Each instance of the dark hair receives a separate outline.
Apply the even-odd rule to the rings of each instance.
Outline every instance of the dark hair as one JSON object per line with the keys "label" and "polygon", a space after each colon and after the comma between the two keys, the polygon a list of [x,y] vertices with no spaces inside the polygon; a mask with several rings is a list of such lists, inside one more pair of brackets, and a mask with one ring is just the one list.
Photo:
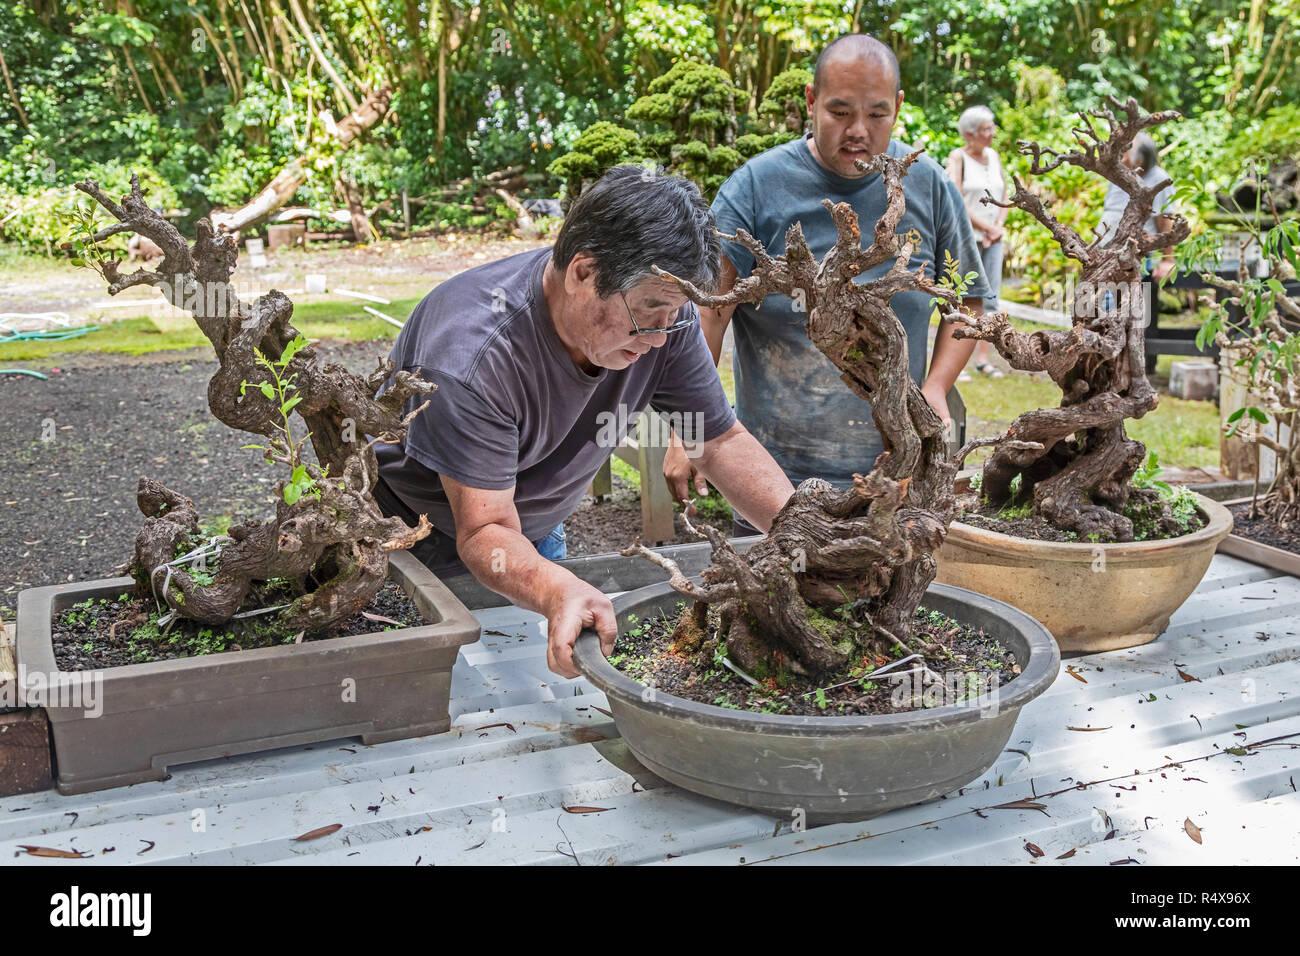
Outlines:
{"label": "dark hair", "polygon": [[894,94],[896,98],[901,84],[900,68],[896,56],[889,46],[874,37],[863,34],[844,34],[827,45],[818,57],[814,70],[813,91],[816,96],[820,90],[825,68],[831,59],[838,55],[850,55],[871,60],[887,69],[892,77]]}
{"label": "dark hair", "polygon": [[579,252],[592,256],[597,270],[596,291],[603,299],[631,288],[650,274],[652,264],[711,292],[719,278],[721,247],[709,206],[691,181],[640,165],[625,164],[611,168],[572,203],[553,248],[553,266],[562,272]]}
{"label": "dark hair", "polygon": [[1137,133],[1133,142],[1133,147],[1139,164],[1142,168],[1143,177],[1149,175],[1156,167],[1158,163],[1158,150],[1152,138],[1145,132]]}

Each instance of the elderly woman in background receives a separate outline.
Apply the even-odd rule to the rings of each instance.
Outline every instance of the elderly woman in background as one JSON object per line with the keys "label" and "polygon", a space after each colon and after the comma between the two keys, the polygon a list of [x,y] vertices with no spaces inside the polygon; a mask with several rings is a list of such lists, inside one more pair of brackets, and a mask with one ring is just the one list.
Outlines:
{"label": "elderly woman in background", "polygon": [[[1002,270],[1004,225],[1008,209],[981,203],[979,199],[990,194],[996,201],[1006,201],[1007,182],[1000,156],[990,147],[996,131],[993,113],[987,106],[973,106],[963,112],[957,122],[965,145],[950,152],[946,166],[947,172],[961,193],[978,242],[986,279],[991,289],[991,296],[983,301],[985,314],[997,310]],[[973,355],[976,368],[983,374],[998,378],[1004,374],[991,363],[991,346],[986,342],[979,342]],[[959,380],[970,380],[964,374]]]}

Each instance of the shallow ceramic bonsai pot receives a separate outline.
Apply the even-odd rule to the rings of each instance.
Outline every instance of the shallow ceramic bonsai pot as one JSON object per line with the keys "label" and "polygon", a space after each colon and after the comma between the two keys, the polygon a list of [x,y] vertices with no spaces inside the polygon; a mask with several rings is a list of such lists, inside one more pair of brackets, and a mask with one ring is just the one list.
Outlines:
{"label": "shallow ceramic bonsai pot", "polygon": [[171,765],[357,735],[367,744],[445,732],[450,726],[448,709],[451,671],[460,647],[479,639],[479,623],[430,570],[405,551],[390,554],[389,575],[414,602],[427,625],[294,644],[108,668],[98,671],[58,671],[54,656],[50,622],[60,611],[89,598],[114,597],[135,585],[129,577],[29,589],[19,594],[16,629],[17,662],[26,675],[19,693],[25,705],[46,707],[53,735],[60,793],[73,794],[165,778]]}
{"label": "shallow ceramic bonsai pot", "polygon": [[[683,699],[629,678],[603,658],[595,632],[585,630],[576,641],[574,659],[583,674],[606,694],[620,733],[635,756],[650,770],[683,789],[789,819],[800,814],[816,823],[866,819],[889,810],[937,798],[981,776],[1004,749],[1021,708],[1048,688],[1059,673],[1060,654],[1048,631],[1029,616],[998,601],[957,588],[936,584],[927,593],[923,604],[996,637],[1014,657],[1023,672],[1013,680],[970,702],[884,715],[843,717],[793,716],[736,710]],[[623,594],[613,602],[621,633],[631,616],[672,615],[683,596],[664,583]]]}
{"label": "shallow ceramic bonsai pot", "polygon": [[[1250,539],[1234,533],[1225,537],[1218,545],[1219,552],[1259,565],[1271,568],[1293,576],[1300,577],[1300,554]],[[1225,508],[1242,504],[1249,504],[1252,499],[1248,496],[1223,502]]]}
{"label": "shallow ceramic bonsai pot", "polygon": [[[939,581],[991,596],[1023,610],[1048,628],[1064,652],[1099,652],[1146,644],[1165,631],[1171,615],[1193,592],[1202,579],[1219,544],[1231,532],[1232,516],[1222,504],[1197,494],[1197,508],[1206,523],[1199,531],[1178,538],[1126,543],[1051,542],[1014,537],[953,520],[944,543],[936,555]],[[967,490],[969,477],[957,481],[958,494]]]}

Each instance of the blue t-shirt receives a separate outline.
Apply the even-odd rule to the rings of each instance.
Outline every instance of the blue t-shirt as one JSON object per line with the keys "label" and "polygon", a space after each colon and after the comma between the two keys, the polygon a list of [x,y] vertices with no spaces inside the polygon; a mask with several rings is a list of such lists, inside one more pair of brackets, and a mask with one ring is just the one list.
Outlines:
{"label": "blue t-shirt", "polygon": [[[735,340],[734,367],[737,417],[770,452],[794,484],[817,475],[845,488],[855,472],[867,473],[883,448],[867,402],[850,392],[837,368],[812,343],[805,330],[807,315],[790,297],[773,294],[758,305],[739,305],[732,319]],[[712,207],[719,231],[730,234],[741,227],[761,241],[772,256],[784,254],[786,229],[799,221],[813,255],[820,260],[833,246],[838,237],[831,217],[820,201],[848,202],[858,214],[860,230],[867,243],[886,206],[886,194],[880,174],[852,180],[825,169],[811,153],[807,139],[796,139],[751,158],[722,185]],[[973,299],[990,295],[968,217],[960,195],[941,167],[923,154],[902,179],[907,209],[896,230],[914,240],[910,269],[925,266],[927,276],[934,278],[936,261],[941,273],[946,250],[959,262],[962,273],[982,273],[965,295]],[[924,382],[931,297],[920,290],[896,294],[891,303],[907,335],[910,374],[918,384]],[[754,258],[741,244],[724,240],[724,251],[743,279],[753,270]],[[858,281],[877,278],[893,267],[892,258],[862,275]],[[887,154],[901,159],[913,149],[892,139]]]}
{"label": "blue t-shirt", "polygon": [[[422,300],[403,327],[390,356],[397,370],[415,370],[439,387],[428,399],[431,405],[411,422],[403,445],[376,443],[380,475],[391,490],[416,514],[426,514],[436,529],[454,538],[454,517],[438,476],[444,475],[476,489],[514,488],[514,500],[523,535],[534,542],[548,534],[574,511],[593,477],[647,405],[666,414],[680,435],[684,424],[692,441],[711,441],[736,422],[699,325],[673,334],[624,370],[599,369],[589,374],[573,361],[556,332],[542,291],[542,277],[553,250],[545,247],[477,267],[442,283]],[[676,315],[675,321],[697,314],[689,301]],[[404,414],[426,400],[419,394],[405,402]]]}

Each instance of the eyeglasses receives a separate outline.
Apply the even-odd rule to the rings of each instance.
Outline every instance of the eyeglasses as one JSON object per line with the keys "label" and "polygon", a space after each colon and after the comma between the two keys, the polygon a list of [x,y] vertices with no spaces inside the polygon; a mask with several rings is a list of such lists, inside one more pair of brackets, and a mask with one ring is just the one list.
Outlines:
{"label": "eyeglasses", "polygon": [[653,335],[662,333],[667,334],[679,331],[693,326],[696,321],[694,317],[682,320],[665,327],[653,328],[642,328],[638,326],[636,319],[629,305],[623,292],[619,292],[620,297],[623,301],[633,325],[630,335]]}

